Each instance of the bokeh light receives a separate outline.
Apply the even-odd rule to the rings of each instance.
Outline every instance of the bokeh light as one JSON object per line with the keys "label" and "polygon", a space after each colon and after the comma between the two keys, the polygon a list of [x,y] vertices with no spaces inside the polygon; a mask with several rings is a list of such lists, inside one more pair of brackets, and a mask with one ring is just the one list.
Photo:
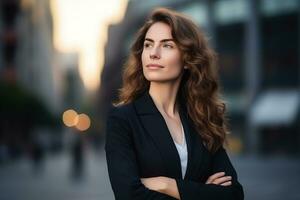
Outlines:
{"label": "bokeh light", "polygon": [[61,52],[79,52],[79,71],[84,84],[87,89],[94,91],[99,87],[100,81],[100,74],[104,64],[104,50],[107,38],[108,25],[118,23],[123,19],[127,6],[127,0],[112,0],[108,1],[90,0],[77,0],[75,4],[73,0],[51,0],[51,7],[53,15],[54,25],[54,47]]}
{"label": "bokeh light", "polygon": [[78,116],[78,120],[76,126],[77,129],[81,131],[83,131],[87,130],[90,126],[91,122],[89,116],[85,114],[79,114]]}
{"label": "bokeh light", "polygon": [[63,121],[66,126],[70,127],[75,126],[78,122],[78,116],[77,112],[71,109],[68,110],[63,113]]}

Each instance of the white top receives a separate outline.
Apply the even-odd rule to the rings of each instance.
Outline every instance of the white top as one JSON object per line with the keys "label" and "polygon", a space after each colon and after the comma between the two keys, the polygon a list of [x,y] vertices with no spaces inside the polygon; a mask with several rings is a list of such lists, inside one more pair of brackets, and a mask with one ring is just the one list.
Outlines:
{"label": "white top", "polygon": [[178,152],[181,162],[182,178],[184,179],[185,174],[186,172],[188,157],[187,152],[187,148],[185,136],[184,131],[182,124],[181,125],[183,137],[183,144],[179,144],[173,139],[174,142]]}

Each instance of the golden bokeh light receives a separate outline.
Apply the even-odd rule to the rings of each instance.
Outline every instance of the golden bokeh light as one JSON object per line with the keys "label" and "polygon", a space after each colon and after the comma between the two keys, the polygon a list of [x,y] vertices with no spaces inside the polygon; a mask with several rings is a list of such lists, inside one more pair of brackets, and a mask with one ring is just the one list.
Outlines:
{"label": "golden bokeh light", "polygon": [[79,55],[79,62],[78,64],[79,72],[85,87],[90,91],[94,91],[99,87],[101,71],[104,64],[104,50],[108,35],[108,26],[111,24],[119,23],[124,17],[128,2],[128,0],[112,0],[108,1],[90,0],[51,0],[51,8],[53,16],[54,28],[54,47],[61,52],[67,53],[76,51]]}
{"label": "golden bokeh light", "polygon": [[66,126],[70,127],[75,126],[78,122],[78,116],[77,112],[71,109],[68,110],[63,113],[63,121]]}
{"label": "golden bokeh light", "polygon": [[89,116],[85,114],[79,114],[78,117],[78,121],[76,125],[76,128],[81,131],[83,131],[87,130],[90,126],[91,122]]}

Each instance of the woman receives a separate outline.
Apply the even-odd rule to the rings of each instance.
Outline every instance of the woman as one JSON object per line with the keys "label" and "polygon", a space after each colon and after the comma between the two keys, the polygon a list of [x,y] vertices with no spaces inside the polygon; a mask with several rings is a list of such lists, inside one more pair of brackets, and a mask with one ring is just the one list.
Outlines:
{"label": "woman", "polygon": [[122,200],[173,199],[192,200],[207,199],[211,200],[218,199],[239,200],[244,198],[243,188],[238,181],[236,172],[229,159],[223,145],[225,141],[227,132],[225,117],[225,104],[220,100],[219,96],[215,63],[216,57],[213,51],[209,48],[206,40],[200,29],[187,17],[174,11],[162,7],[154,10],[147,21],[139,31],[131,49],[131,54],[125,66],[123,77],[123,86],[120,90],[119,100],[109,114],[107,121],[105,149],[109,176],[115,198]]}

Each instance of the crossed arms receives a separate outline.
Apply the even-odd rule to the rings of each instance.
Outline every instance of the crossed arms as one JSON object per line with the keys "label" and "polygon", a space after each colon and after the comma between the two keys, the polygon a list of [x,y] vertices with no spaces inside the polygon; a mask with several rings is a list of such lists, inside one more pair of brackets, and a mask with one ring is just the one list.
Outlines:
{"label": "crossed arms", "polygon": [[237,175],[232,165],[224,148],[220,148],[215,154],[213,160],[213,170],[214,174],[209,177],[205,184],[195,181],[178,179],[174,179],[167,177],[163,177],[139,178],[137,163],[130,134],[130,128],[126,119],[115,114],[111,114],[108,118],[106,132],[106,142],[105,147],[108,171],[111,184],[116,200],[172,200],[176,199],[187,200],[193,200],[206,199],[215,200],[219,199],[228,200],[244,200],[244,195],[242,185],[237,180]]}

